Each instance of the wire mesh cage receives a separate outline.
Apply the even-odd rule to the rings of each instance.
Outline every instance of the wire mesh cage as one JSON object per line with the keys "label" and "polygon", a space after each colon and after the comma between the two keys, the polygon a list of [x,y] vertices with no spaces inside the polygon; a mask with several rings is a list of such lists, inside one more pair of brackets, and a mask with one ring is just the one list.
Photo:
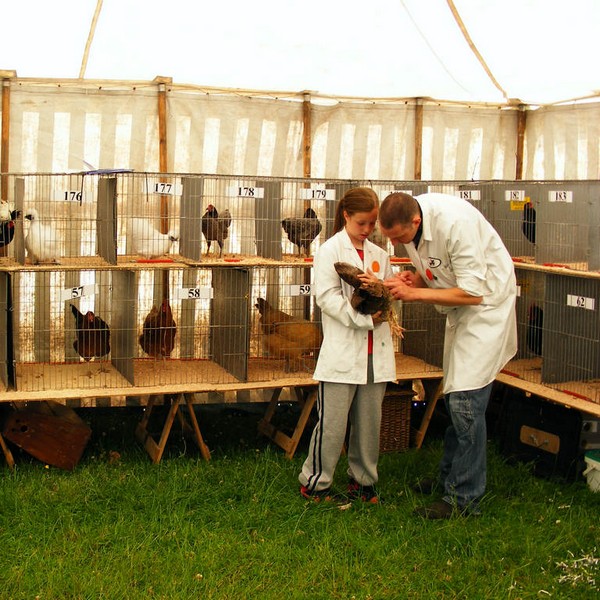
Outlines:
{"label": "wire mesh cage", "polygon": [[524,266],[516,265],[518,292],[517,304],[518,352],[505,368],[504,372],[529,382],[554,388],[600,405],[600,325],[597,309],[600,298],[600,279],[590,274],[564,273],[538,270],[535,266]]}
{"label": "wire mesh cage", "polygon": [[114,197],[104,177],[98,174],[75,173],[71,174],[38,174],[8,175],[10,196],[0,207],[0,222],[3,238],[10,241],[3,247],[4,255],[13,258],[17,263],[25,265],[52,264],[90,268],[114,263],[115,231],[115,213]]}
{"label": "wire mesh cage", "polygon": [[269,267],[254,268],[252,272],[251,289],[251,328],[249,370],[248,377],[250,381],[270,381],[278,378],[311,379],[315,366],[322,340],[320,312],[314,300],[313,271],[311,267],[286,266],[277,268]]}
{"label": "wire mesh cage", "polygon": [[137,387],[200,384],[208,385],[233,383],[245,380],[247,355],[248,274],[245,269],[216,268],[199,268],[143,269],[135,273],[135,316],[134,333],[131,340],[131,355],[133,359],[133,379]]}
{"label": "wire mesh cage", "polygon": [[114,294],[117,274],[107,270],[73,270],[33,271],[23,270],[12,275],[12,314],[14,377],[15,388],[20,391],[66,390],[131,387],[121,370],[121,345],[129,332],[119,327],[117,315],[122,311],[122,301]]}

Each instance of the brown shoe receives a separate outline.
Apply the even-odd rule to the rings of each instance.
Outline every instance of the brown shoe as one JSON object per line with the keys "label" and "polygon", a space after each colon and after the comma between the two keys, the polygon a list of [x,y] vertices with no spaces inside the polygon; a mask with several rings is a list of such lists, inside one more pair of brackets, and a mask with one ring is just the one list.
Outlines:
{"label": "brown shoe", "polygon": [[414,510],[415,514],[426,519],[448,519],[454,516],[462,514],[461,512],[445,501],[441,500],[442,501],[437,501],[425,506],[419,507]]}
{"label": "brown shoe", "polygon": [[438,488],[438,480],[431,478],[423,478],[414,483],[411,487],[412,490],[418,493],[430,495]]}

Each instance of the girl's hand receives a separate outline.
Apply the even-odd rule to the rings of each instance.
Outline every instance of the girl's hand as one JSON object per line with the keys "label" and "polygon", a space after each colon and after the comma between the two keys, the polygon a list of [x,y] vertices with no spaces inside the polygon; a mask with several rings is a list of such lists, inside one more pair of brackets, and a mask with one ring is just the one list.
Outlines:
{"label": "girl's hand", "polygon": [[374,326],[378,325],[386,320],[387,319],[382,318],[382,311],[378,311],[370,316],[372,316],[372,318]]}
{"label": "girl's hand", "polygon": [[370,268],[368,268],[366,272],[366,273],[359,274],[358,277],[361,281],[363,284],[376,283],[380,281]]}

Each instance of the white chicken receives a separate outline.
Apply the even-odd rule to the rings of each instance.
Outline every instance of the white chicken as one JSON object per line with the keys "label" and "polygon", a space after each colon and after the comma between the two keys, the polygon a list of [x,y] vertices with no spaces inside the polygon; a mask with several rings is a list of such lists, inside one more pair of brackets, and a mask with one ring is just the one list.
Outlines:
{"label": "white chicken", "polygon": [[38,211],[34,208],[26,209],[25,218],[30,221],[29,230],[25,239],[25,247],[32,262],[36,264],[43,262],[52,262],[58,264],[59,243],[56,229],[50,225],[44,224],[40,219]]}
{"label": "white chicken", "polygon": [[130,228],[131,252],[142,256],[147,259],[157,258],[163,256],[169,252],[173,243],[179,239],[179,229],[173,228],[166,234],[162,234],[154,227],[150,220],[136,217],[131,219]]}

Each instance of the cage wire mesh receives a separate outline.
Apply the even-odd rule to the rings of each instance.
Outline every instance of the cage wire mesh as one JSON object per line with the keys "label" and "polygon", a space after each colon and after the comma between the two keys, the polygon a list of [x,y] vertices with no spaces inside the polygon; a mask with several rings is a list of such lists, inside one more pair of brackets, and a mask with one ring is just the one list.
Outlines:
{"label": "cage wire mesh", "polygon": [[[70,174],[39,174],[7,175],[9,195],[5,209],[8,214],[13,210],[18,211],[18,225],[15,230],[16,239],[9,251],[21,264],[34,264],[43,263],[82,266],[93,266],[107,264],[106,250],[115,243],[111,231],[113,227],[110,199],[99,195],[101,177],[97,174],[75,173]],[[6,222],[6,216],[0,216],[0,221]]]}
{"label": "cage wire mesh", "polygon": [[[3,362],[8,366],[8,345],[13,344],[14,386],[22,391],[141,387],[198,384],[214,385],[311,378],[318,352],[316,343],[300,352],[280,340],[282,321],[287,328],[320,329],[320,312],[315,303],[311,257],[331,234],[337,202],[350,187],[371,186],[382,200],[394,190],[411,193],[440,192],[459,196],[479,209],[499,233],[514,260],[519,287],[517,306],[519,351],[505,370],[531,382],[556,387],[600,404],[599,376],[598,278],[593,270],[600,267],[599,226],[600,185],[597,181],[562,182],[468,181],[346,181],[181,174],[124,173],[106,174],[9,174],[9,196],[0,208],[0,233],[4,237],[12,220],[12,239],[0,249],[0,265],[10,266],[1,279],[11,292],[8,302],[13,311],[12,340],[7,340]],[[398,371],[438,372],[441,367],[445,318],[429,305],[396,303],[399,322],[406,332],[396,343]],[[32,207],[51,229],[59,263],[50,270],[33,268],[24,241],[31,226],[24,213]],[[110,351],[100,356],[80,356],[75,345],[80,334],[73,306],[84,316],[90,312],[102,319],[110,330]],[[132,252],[133,218],[145,219],[158,237],[178,232],[157,257],[158,264],[127,266],[128,261],[144,262],[145,255]],[[154,312],[160,314],[165,300],[172,320],[157,319],[162,347],[155,352],[143,337],[145,320]],[[390,253],[394,270],[410,268],[401,246],[394,248],[376,231],[371,239]],[[288,232],[283,221],[304,219],[319,221],[301,240]],[[210,205],[216,209],[215,219],[230,219],[225,229],[206,234],[201,223]],[[270,305],[272,322],[265,326],[257,306],[259,297]],[[555,274],[556,266],[567,267],[570,274]],[[7,387],[9,368],[2,369],[2,380]],[[149,237],[141,240],[153,246],[158,240]],[[13,262],[24,267],[13,272]]]}
{"label": "cage wire mesh", "polygon": [[115,329],[113,318],[112,280],[113,272],[96,270],[74,271],[57,270],[53,271],[21,271],[13,274],[14,280],[12,290],[14,346],[15,388],[21,391],[30,391],[128,387],[128,383],[112,362],[111,343],[126,333]]}
{"label": "cage wire mesh", "polygon": [[320,312],[315,302],[314,295],[313,268],[308,267],[264,267],[253,269],[251,297],[251,326],[249,372],[249,381],[266,381],[282,378],[310,379],[314,370],[322,340]]}

